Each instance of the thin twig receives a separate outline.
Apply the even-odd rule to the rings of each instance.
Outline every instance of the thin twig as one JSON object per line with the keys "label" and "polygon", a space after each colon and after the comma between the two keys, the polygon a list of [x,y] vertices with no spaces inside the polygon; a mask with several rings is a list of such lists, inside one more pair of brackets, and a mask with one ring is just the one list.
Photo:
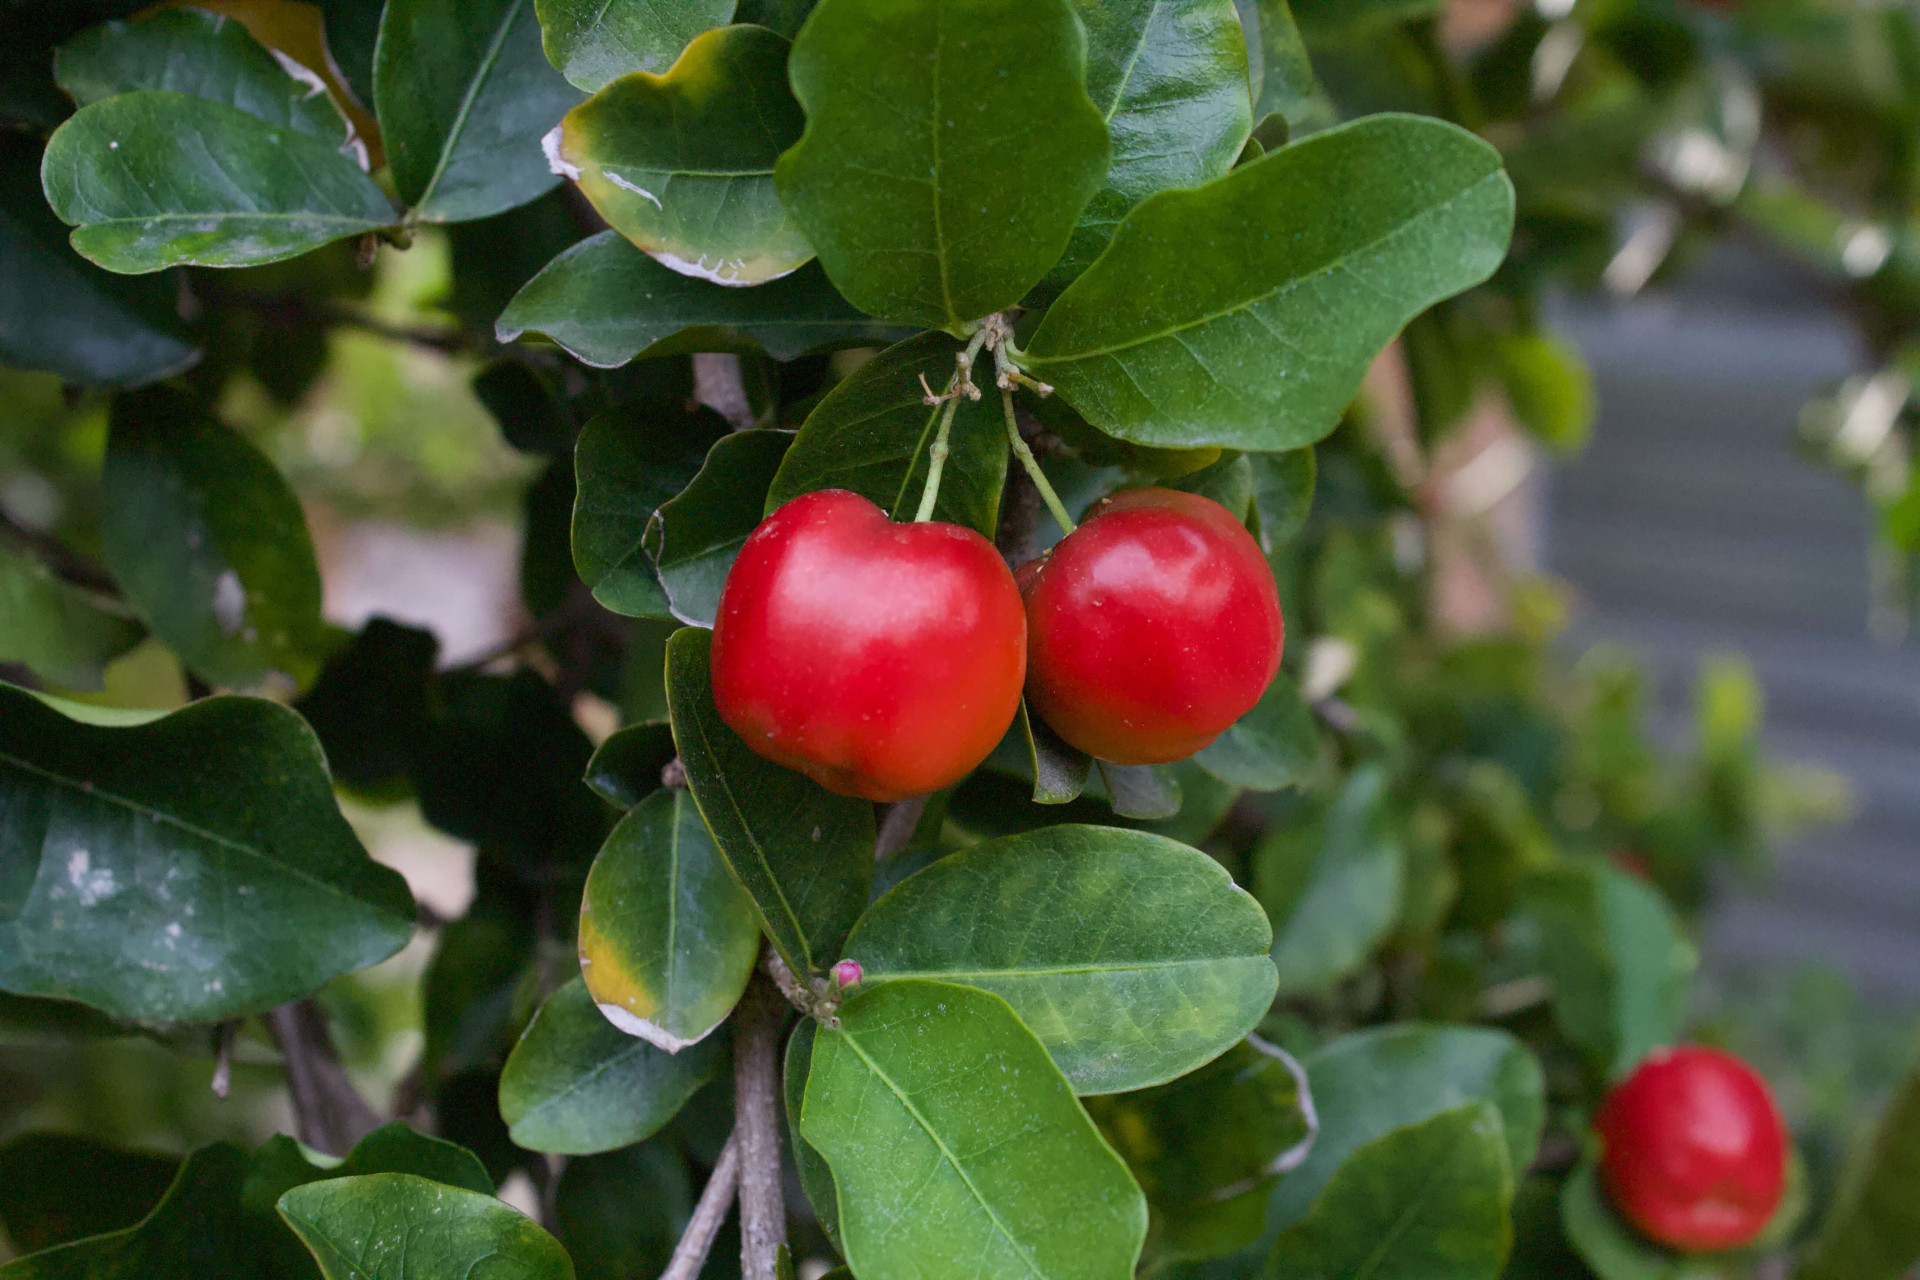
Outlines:
{"label": "thin twig", "polygon": [[905,848],[909,843],[932,797],[923,795],[896,802],[888,807],[879,827],[875,853],[876,859],[884,858]]}
{"label": "thin twig", "polygon": [[55,575],[72,584],[115,599],[120,597],[118,586],[106,568],[90,558],[67,547],[57,539],[18,523],[0,511],[0,541],[13,544],[43,562]]}
{"label": "thin twig", "polygon": [[780,1247],[787,1242],[781,1182],[781,1155],[777,1115],[779,1033],[787,1012],[787,1003],[768,978],[756,972],[735,1015],[734,1048],[735,1135],[740,1141],[741,1280],[776,1280]]}
{"label": "thin twig", "polygon": [[358,1140],[381,1123],[377,1114],[356,1090],[339,1059],[323,1012],[311,998],[276,1007],[265,1015],[265,1023],[282,1056],[299,1139],[316,1150],[344,1157]]}
{"label": "thin twig", "polygon": [[735,1198],[738,1182],[740,1155],[739,1133],[737,1128],[726,1142],[670,1261],[660,1280],[694,1280],[703,1268],[714,1240]]}

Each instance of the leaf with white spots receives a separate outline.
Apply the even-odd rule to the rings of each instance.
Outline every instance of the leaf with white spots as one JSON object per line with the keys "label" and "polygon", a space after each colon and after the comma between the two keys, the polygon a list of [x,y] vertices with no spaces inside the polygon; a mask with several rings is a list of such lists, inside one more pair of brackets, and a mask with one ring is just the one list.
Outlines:
{"label": "leaf with white spots", "polygon": [[159,718],[117,714],[118,725],[82,723],[23,690],[0,684],[0,991],[83,1002],[113,1015],[149,1023],[208,1022],[258,1012],[310,993],[335,977],[383,960],[412,935],[415,907],[400,876],[370,860],[336,807],[318,741],[295,712],[258,698],[215,697]]}

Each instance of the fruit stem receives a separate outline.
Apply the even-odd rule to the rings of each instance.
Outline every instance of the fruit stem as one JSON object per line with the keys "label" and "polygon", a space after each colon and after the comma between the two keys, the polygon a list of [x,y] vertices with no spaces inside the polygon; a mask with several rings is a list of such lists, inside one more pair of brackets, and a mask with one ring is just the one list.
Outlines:
{"label": "fruit stem", "polygon": [[1018,428],[1011,389],[1002,386],[1000,394],[1010,442],[1015,453],[1030,477],[1044,502],[1064,533],[1073,533],[1076,525],[1039,465],[1030,448]]}
{"label": "fruit stem", "polygon": [[914,522],[926,522],[932,519],[940,487],[944,465],[948,457],[950,430],[959,402],[958,396],[946,400],[939,411],[939,424],[929,455],[929,470]]}

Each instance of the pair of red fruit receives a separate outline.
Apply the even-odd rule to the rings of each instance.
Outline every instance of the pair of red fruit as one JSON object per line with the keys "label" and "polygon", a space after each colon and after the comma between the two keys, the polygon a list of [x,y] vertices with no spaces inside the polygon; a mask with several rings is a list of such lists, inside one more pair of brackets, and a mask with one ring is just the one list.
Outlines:
{"label": "pair of red fruit", "polygon": [[713,691],[719,714],[754,750],[842,794],[887,802],[930,793],[955,783],[985,759],[1011,726],[1024,690],[1032,708],[1069,744],[1111,763],[1150,764],[1182,759],[1209,743],[1256,703],[1278,670],[1284,630],[1272,571],[1246,529],[1221,505],[1194,494],[1151,488],[1124,491],[1104,501],[1048,555],[1011,573],[992,543],[973,530],[945,522],[896,523],[866,498],[840,489],[808,493],[781,506],[747,538],[724,587],[712,638]]}

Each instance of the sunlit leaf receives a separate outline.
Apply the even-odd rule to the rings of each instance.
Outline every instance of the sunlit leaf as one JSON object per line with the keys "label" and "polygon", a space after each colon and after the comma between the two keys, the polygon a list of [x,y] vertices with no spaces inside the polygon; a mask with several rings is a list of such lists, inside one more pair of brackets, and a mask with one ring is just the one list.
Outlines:
{"label": "sunlit leaf", "polygon": [[279,1201],[280,1214],[310,1249],[328,1280],[369,1280],[374,1277],[486,1275],[504,1280],[574,1280],[574,1268],[560,1244],[523,1214],[492,1197],[403,1173],[383,1173],[326,1180],[290,1191]]}

